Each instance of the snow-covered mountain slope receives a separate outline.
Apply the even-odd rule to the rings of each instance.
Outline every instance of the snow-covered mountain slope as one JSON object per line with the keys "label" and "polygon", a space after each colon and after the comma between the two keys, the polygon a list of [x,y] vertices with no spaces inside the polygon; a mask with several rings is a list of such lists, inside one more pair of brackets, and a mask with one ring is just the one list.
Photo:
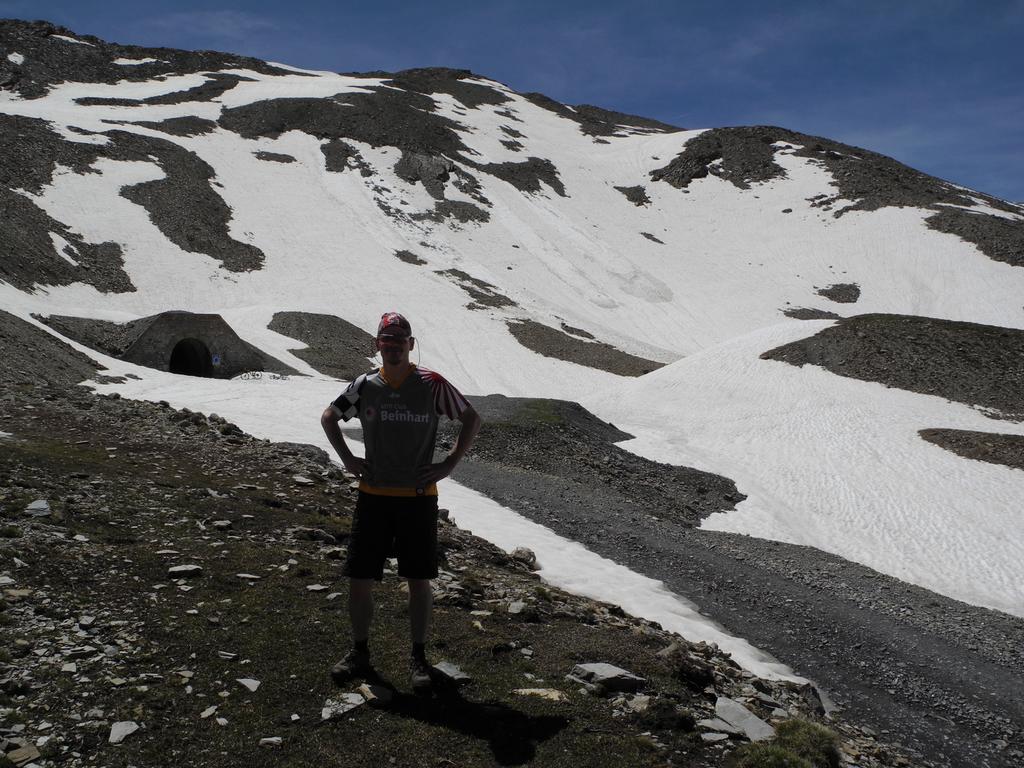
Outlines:
{"label": "snow-covered mountain slope", "polygon": [[[427,70],[363,76],[304,71],[225,55],[115,46],[44,25],[0,23],[0,205],[0,306],[21,317],[60,315],[124,322],[166,310],[220,313],[241,337],[306,375],[293,388],[333,389],[309,363],[288,352],[299,343],[267,328],[277,311],[330,314],[371,332],[384,309],[399,309],[412,320],[424,364],[442,371],[465,392],[574,399],[637,437],[630,449],[733,478],[747,499],[705,525],[815,546],[959,599],[1024,616],[1024,530],[1018,499],[1024,497],[1023,469],[964,458],[919,437],[918,429],[953,428],[1022,436],[1020,421],[987,419],[974,395],[944,397],[760,357],[773,348],[820,333],[838,318],[874,313],[918,316],[1005,328],[1007,350],[1024,349],[1024,209],[929,177],[873,153],[775,127],[689,131],[598,109],[566,107],[463,71]],[[987,360],[972,358],[970,333],[960,338],[958,365],[985,387]],[[297,415],[276,436],[320,442],[314,418]],[[903,366],[931,353],[919,339],[906,338],[892,359]],[[1003,413],[1024,413],[1024,361],[1006,384],[1020,405]],[[224,382],[218,390],[226,400],[244,396],[243,384]],[[157,398],[161,387],[134,386]]]}

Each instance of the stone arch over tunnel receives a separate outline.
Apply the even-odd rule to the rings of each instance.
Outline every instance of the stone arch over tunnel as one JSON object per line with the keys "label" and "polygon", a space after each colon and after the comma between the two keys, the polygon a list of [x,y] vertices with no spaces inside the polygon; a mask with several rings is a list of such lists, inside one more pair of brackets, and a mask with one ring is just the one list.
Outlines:
{"label": "stone arch over tunnel", "polygon": [[168,370],[172,373],[202,377],[212,377],[213,373],[212,357],[206,344],[197,338],[185,338],[176,343],[171,353],[168,366]]}
{"label": "stone arch over tunnel", "polygon": [[177,374],[216,378],[230,378],[249,371],[265,371],[291,375],[296,371],[241,339],[219,314],[199,314],[182,311],[168,311],[134,321],[120,334],[131,339],[120,358],[126,361]]}

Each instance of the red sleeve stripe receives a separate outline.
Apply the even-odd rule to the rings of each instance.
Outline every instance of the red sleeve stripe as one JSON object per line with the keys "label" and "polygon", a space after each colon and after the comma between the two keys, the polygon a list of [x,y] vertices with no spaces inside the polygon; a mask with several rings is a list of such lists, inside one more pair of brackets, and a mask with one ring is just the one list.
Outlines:
{"label": "red sleeve stripe", "polygon": [[465,410],[470,405],[462,394],[440,374],[426,369],[417,368],[417,372],[432,387],[436,411],[450,419],[457,419]]}

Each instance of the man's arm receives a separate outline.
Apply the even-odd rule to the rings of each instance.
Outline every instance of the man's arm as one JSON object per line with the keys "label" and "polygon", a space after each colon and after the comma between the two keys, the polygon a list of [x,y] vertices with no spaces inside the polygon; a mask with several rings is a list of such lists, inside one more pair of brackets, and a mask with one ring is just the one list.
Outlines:
{"label": "man's arm", "polygon": [[365,459],[355,456],[351,451],[344,438],[339,425],[340,417],[334,406],[329,406],[323,413],[321,417],[321,424],[328,439],[347,470],[358,478],[361,478],[366,469],[366,463]]}
{"label": "man's arm", "polygon": [[478,414],[472,406],[468,405],[458,417],[462,425],[453,448],[446,458],[440,462],[428,465],[422,469],[418,479],[425,486],[435,483],[451,474],[456,466],[473,444],[481,425],[481,420]]}

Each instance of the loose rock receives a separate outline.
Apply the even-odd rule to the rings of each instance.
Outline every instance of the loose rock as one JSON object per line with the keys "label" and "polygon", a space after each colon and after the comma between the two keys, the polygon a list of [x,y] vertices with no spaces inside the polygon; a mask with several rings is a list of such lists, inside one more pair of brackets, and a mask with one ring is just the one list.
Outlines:
{"label": "loose rock", "polygon": [[534,696],[554,701],[563,701],[567,698],[565,693],[557,689],[545,688],[524,688],[511,691],[517,695]]}
{"label": "loose rock", "polygon": [[598,662],[581,664],[575,666],[568,677],[573,680],[590,686],[599,687],[605,691],[626,692],[634,692],[646,685],[646,680],[628,671],[607,663]]}
{"label": "loose rock", "polygon": [[739,729],[752,741],[759,741],[770,739],[775,733],[774,728],[759,718],[738,702],[727,697],[721,696],[716,699],[716,713],[719,718]]}
{"label": "loose rock", "polygon": [[509,554],[514,561],[520,562],[526,565],[532,570],[539,570],[536,556],[534,552],[528,548],[524,547],[517,547]]}
{"label": "loose rock", "polygon": [[359,693],[343,693],[340,697],[327,699],[325,702],[321,712],[321,719],[324,721],[338,717],[366,703],[366,699]]}
{"label": "loose rock", "polygon": [[51,515],[51,508],[47,500],[43,499],[39,499],[30,503],[25,509],[25,513],[32,517],[45,517]]}
{"label": "loose rock", "polygon": [[113,724],[107,741],[112,744],[117,744],[121,743],[129,736],[139,730],[140,726],[136,723],[132,721],[118,721]]}
{"label": "loose rock", "polygon": [[203,570],[201,566],[193,564],[173,566],[167,571],[170,578],[184,578],[195,577],[201,575]]}
{"label": "loose rock", "polygon": [[457,685],[461,685],[466,684],[472,681],[471,677],[454,664],[446,661],[433,665],[433,669],[445,679]]}
{"label": "loose rock", "polygon": [[20,768],[39,758],[41,754],[35,746],[31,745],[27,745],[8,752],[6,756],[12,763]]}
{"label": "loose rock", "polygon": [[363,683],[358,689],[359,692],[368,703],[378,703],[385,704],[390,702],[393,698],[394,693],[391,689],[384,686],[367,683]]}

